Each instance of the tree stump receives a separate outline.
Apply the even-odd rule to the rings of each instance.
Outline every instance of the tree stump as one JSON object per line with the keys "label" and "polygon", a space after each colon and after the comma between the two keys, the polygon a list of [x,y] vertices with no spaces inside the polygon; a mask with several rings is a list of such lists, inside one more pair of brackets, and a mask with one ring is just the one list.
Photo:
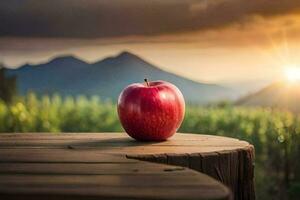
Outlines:
{"label": "tree stump", "polygon": [[56,135],[34,134],[4,134],[0,136],[0,148],[39,148],[66,149],[80,151],[97,152],[103,154],[113,154],[126,156],[127,158],[186,167],[206,174],[220,181],[229,187],[232,191],[234,199],[239,200],[251,200],[255,199],[254,184],[254,147],[247,142],[232,138],[208,135],[194,134],[178,134],[166,141],[157,143],[145,142],[137,142],[130,138],[124,133],[95,133],[84,134],[60,134]]}

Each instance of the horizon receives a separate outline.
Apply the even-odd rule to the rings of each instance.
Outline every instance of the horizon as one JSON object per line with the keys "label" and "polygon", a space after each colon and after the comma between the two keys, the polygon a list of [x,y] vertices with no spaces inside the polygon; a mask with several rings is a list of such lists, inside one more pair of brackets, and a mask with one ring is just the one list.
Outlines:
{"label": "horizon", "polygon": [[251,81],[261,82],[260,86],[261,85],[265,85],[270,84],[274,82],[281,81],[287,77],[282,77],[271,79],[258,79],[254,77],[255,78],[245,79],[241,79],[233,80],[229,79],[219,80],[205,80],[200,79],[200,80],[173,70],[170,70],[170,68],[163,66],[155,64],[155,60],[153,63],[151,59],[147,59],[144,57],[139,55],[138,53],[130,51],[129,51],[125,49],[112,54],[108,54],[107,56],[101,56],[97,59],[87,59],[79,55],[71,53],[65,53],[59,54],[52,56],[47,57],[43,59],[39,59],[36,61],[30,61],[22,63],[16,66],[13,66],[7,65],[3,62],[1,62],[5,68],[10,69],[17,69],[27,65],[35,66],[49,63],[51,61],[59,58],[72,57],[81,61],[85,62],[89,64],[93,64],[101,61],[108,58],[113,58],[118,57],[120,54],[129,52],[128,53],[138,57],[140,59],[149,63],[155,67],[178,76],[192,80],[198,82],[208,84],[218,84],[230,87],[231,84],[246,83],[253,82]]}
{"label": "horizon", "polygon": [[[127,45],[110,49],[110,45],[105,46],[104,49],[98,49],[98,46],[85,46],[73,49],[67,49],[59,51],[55,50],[52,53],[51,50],[45,50],[39,53],[39,48],[31,52],[23,53],[28,50],[22,50],[18,53],[13,52],[13,54],[5,56],[5,52],[1,54],[0,61],[9,68],[16,68],[28,63],[33,64],[37,64],[44,63],[54,58],[69,55],[74,56],[88,63],[93,63],[108,57],[114,56],[124,51],[130,52],[152,63],[160,68],[169,72],[177,74],[196,81],[212,83],[243,82],[258,80],[263,80],[267,82],[275,81],[284,77],[284,66],[290,63],[298,63],[296,56],[293,56],[293,62],[283,61],[278,57],[275,56],[273,52],[266,56],[267,52],[261,53],[265,50],[259,49],[256,53],[256,61],[260,61],[259,64],[253,62],[253,52],[256,52],[255,48],[248,48],[232,47],[227,49],[223,47],[220,49],[212,49],[208,48],[204,49],[199,49],[199,55],[204,54],[204,56],[198,56],[197,50],[184,49],[180,48],[175,52],[168,52],[162,55],[152,50],[152,46],[161,45],[160,44],[145,44],[141,47],[137,45],[133,48],[128,48]],[[277,47],[276,51],[282,51],[283,47]],[[230,60],[231,55],[239,59]],[[21,39],[23,43],[27,45],[26,39]],[[242,55],[236,56],[236,52],[240,51]],[[34,39],[34,41],[38,42],[41,39]],[[0,45],[3,38],[0,37]],[[235,64],[238,63],[246,63],[247,67],[245,64]],[[172,46],[177,44],[168,44]],[[0,48],[0,52],[4,50]],[[269,59],[274,57],[272,61]],[[175,61],[172,57],[176,57]],[[206,62],[208,64],[200,64]],[[20,40],[19,37],[16,41]]]}
{"label": "horizon", "polygon": [[[187,79],[200,83],[205,84],[220,85],[225,87],[234,89],[231,84],[234,84],[238,82],[243,84],[244,83],[248,83],[254,80],[244,80],[243,80],[235,82],[228,82],[224,81],[214,82],[206,82],[202,80],[197,80],[181,74],[174,72],[168,70],[167,68],[155,65],[150,61],[133,52],[131,52],[127,50],[123,50],[115,54],[105,57],[91,61],[86,60],[74,54],[60,54],[56,56],[51,57],[45,60],[43,60],[39,62],[28,62],[23,64],[19,66],[9,66],[3,65],[4,68],[9,69],[21,69],[22,67],[26,67],[27,65],[35,67],[36,66],[47,64],[53,61],[54,60],[62,58],[72,58],[86,63],[91,65],[102,61],[109,58],[116,58],[125,53],[127,53],[133,56],[135,56],[145,62],[150,64],[154,67],[177,76]],[[244,93],[246,94],[249,93],[254,92],[258,89],[262,88],[265,86],[281,80],[278,79],[276,80],[267,81],[261,80],[255,80],[257,82],[261,81],[261,83],[256,87],[257,89],[252,89],[252,91],[248,91]]]}

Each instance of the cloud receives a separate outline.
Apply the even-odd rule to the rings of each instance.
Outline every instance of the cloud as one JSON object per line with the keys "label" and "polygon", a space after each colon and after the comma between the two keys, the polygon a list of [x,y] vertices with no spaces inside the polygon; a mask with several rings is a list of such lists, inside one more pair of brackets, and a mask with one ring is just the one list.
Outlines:
{"label": "cloud", "polygon": [[268,17],[300,12],[300,1],[290,0],[166,0],[162,1],[158,0],[88,0],[45,0],[41,1],[37,0],[11,0],[9,1],[0,1],[0,36],[45,37],[89,38],[97,38],[134,35],[138,35],[149,36],[170,33],[187,32],[198,30],[218,29],[233,24],[245,24],[255,16]]}

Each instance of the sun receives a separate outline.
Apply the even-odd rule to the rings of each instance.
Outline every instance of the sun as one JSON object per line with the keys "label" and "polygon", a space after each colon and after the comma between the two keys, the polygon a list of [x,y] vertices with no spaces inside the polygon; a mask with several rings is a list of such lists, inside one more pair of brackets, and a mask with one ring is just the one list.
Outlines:
{"label": "sun", "polygon": [[287,81],[292,82],[300,82],[300,66],[299,66],[289,65],[291,66],[286,66],[284,69],[284,73],[287,80]]}

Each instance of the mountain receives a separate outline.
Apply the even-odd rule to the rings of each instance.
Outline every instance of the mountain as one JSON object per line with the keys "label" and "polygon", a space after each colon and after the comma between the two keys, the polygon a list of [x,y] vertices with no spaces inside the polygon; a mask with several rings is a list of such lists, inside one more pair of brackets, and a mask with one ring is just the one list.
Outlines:
{"label": "mountain", "polygon": [[36,65],[31,65],[27,64],[15,69],[9,69],[7,73],[10,76],[16,76],[18,91],[23,95],[30,91],[34,91],[38,94],[49,94],[58,93],[64,96],[69,95],[99,95],[104,99],[111,99],[115,102],[123,88],[132,83],[137,82],[142,82],[145,77],[151,80],[163,80],[168,81],[176,85],[182,92],[186,101],[199,104],[224,99],[232,99],[235,93],[230,89],[214,84],[207,84],[196,82],[168,72],[164,71],[133,54],[128,52],[124,52],[114,57],[109,57],[94,63],[87,63],[73,56],[63,56],[55,58],[47,63]]}
{"label": "mountain", "polygon": [[255,93],[246,96],[240,99],[236,102],[237,105],[248,106],[254,106],[273,107],[277,108],[290,110],[290,111],[298,113],[300,112],[300,83],[292,83],[280,82],[276,82],[266,87]]}

